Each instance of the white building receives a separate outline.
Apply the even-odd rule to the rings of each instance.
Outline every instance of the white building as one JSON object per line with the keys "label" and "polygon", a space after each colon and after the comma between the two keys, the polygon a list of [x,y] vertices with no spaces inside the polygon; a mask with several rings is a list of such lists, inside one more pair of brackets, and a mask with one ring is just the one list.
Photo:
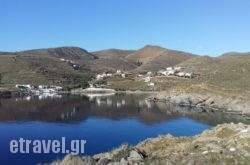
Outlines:
{"label": "white building", "polygon": [[155,83],[152,82],[147,85],[149,86],[155,86]]}
{"label": "white building", "polygon": [[149,77],[145,77],[144,80],[144,82],[148,83],[149,81],[150,83],[151,77],[147,76]]}
{"label": "white building", "polygon": [[121,74],[122,73],[121,70],[118,70],[117,69],[116,74]]}

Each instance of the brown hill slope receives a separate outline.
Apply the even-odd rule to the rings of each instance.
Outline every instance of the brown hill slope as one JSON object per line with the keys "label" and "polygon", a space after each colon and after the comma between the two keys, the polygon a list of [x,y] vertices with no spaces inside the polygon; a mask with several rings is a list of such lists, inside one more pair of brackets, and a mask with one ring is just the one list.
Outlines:
{"label": "brown hill slope", "polygon": [[200,74],[200,81],[204,82],[205,83],[213,84],[219,86],[229,88],[238,88],[246,90],[250,90],[250,76],[248,76],[250,73],[250,53],[238,54],[240,53],[232,53],[228,54],[225,54],[221,56],[216,58],[208,57],[198,57],[190,59],[179,64],[178,66],[181,66],[185,68],[185,70]]}
{"label": "brown hill slope", "polygon": [[[237,88],[249,90],[250,88],[250,64],[250,53],[228,53],[216,58],[205,56],[197,56],[187,53],[163,48],[155,46],[145,46],[145,47],[137,51],[127,55],[126,51],[117,55],[122,58],[116,58],[114,51],[115,52],[120,50],[101,51],[107,58],[99,58],[83,49],[74,47],[68,47],[45,49],[41,49],[18,52],[0,52],[0,67],[1,81],[6,84],[28,83],[37,84],[54,84],[55,82],[59,82],[63,84],[74,83],[76,79],[97,73],[108,71],[115,71],[118,69],[128,71],[134,71],[138,72],[143,71],[157,71],[169,66],[182,66],[186,71],[196,73],[200,75],[199,78],[191,81],[201,83],[205,83],[228,88]],[[74,70],[70,64],[60,61],[60,58],[71,59],[81,65],[82,69],[78,70]],[[142,63],[139,67],[138,61]],[[111,51],[112,53],[106,53]]]}
{"label": "brown hill slope", "polygon": [[59,58],[73,59],[86,60],[91,60],[96,59],[98,58],[84,49],[77,47],[59,47],[57,48],[39,49],[24,51],[16,53],[18,55],[25,55],[29,54],[34,55],[46,55],[53,56]]}
{"label": "brown hill slope", "polygon": [[121,58],[125,58],[126,56],[135,52],[134,50],[128,50],[112,49],[105,49],[107,50],[102,50],[94,52],[91,53],[93,54],[100,58],[107,59]]}
{"label": "brown hill slope", "polygon": [[137,71],[146,71],[144,70],[158,71],[159,69],[163,69],[169,66],[173,66],[178,64],[182,62],[191,58],[196,57],[192,54],[174,50],[171,50],[156,46],[146,46],[141,49],[127,56],[126,57],[127,60],[131,62],[138,63],[142,63],[138,69],[137,67]]}
{"label": "brown hill slope", "polygon": [[[126,60],[117,58],[107,59],[101,59],[83,49],[76,47],[59,47],[61,48],[38,49],[34,50],[30,50],[18,52],[0,52],[0,66],[1,82],[5,84],[9,84],[11,87],[15,84],[25,83],[34,84],[72,84],[79,83],[79,80],[83,79],[92,75],[97,72],[112,71],[116,71],[117,69],[128,70],[132,70],[137,67],[132,63],[127,62]],[[82,67],[78,70],[75,70],[70,63],[64,62],[59,59],[61,58],[68,59],[74,61]]]}
{"label": "brown hill slope", "polygon": [[0,56],[0,67],[1,81],[3,84],[7,84],[11,86],[21,83],[36,84],[73,84],[84,77],[88,77],[92,73],[87,72],[85,66],[78,70],[74,69],[71,64],[62,61],[58,58],[63,58],[73,60],[77,62],[84,61],[92,61],[98,58],[83,49],[75,47],[62,47],[60,48],[41,49],[10,53],[8,52],[2,53]]}
{"label": "brown hill slope", "polygon": [[92,71],[96,73],[101,73],[109,71],[110,72],[116,72],[118,70],[126,71],[130,71],[136,69],[137,66],[133,63],[129,62],[122,58],[103,59],[101,58],[91,61],[82,61],[82,65],[83,64],[89,68],[91,68]]}

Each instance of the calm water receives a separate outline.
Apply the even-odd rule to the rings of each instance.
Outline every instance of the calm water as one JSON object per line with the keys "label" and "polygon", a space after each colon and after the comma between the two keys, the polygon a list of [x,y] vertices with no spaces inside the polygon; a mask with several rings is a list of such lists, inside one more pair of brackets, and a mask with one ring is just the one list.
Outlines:
{"label": "calm water", "polygon": [[140,141],[151,137],[155,137],[160,134],[165,134],[170,133],[176,136],[192,136],[200,133],[205,129],[209,128],[214,125],[225,122],[237,122],[241,120],[231,116],[227,116],[216,113],[199,113],[190,109],[183,109],[172,105],[160,104],[154,104],[146,101],[144,95],[131,95],[117,94],[112,96],[89,96],[58,96],[53,98],[49,97],[14,99],[0,100],[0,162],[6,164],[32,164],[50,162],[57,159],[61,159],[65,154],[60,153],[56,154],[51,153],[47,154],[36,154],[32,153],[26,154],[11,154],[9,145],[11,140],[18,140],[22,138],[26,140],[61,140],[64,136],[66,139],[66,148],[70,148],[70,140],[86,140],[84,155],[91,155],[102,152],[108,151],[123,144],[136,144]]}

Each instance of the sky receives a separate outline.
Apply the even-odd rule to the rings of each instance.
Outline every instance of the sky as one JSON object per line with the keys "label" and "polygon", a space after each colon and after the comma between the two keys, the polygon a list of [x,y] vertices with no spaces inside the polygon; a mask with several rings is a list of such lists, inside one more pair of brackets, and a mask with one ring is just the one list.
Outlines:
{"label": "sky", "polygon": [[77,46],[85,49],[89,51],[94,51],[111,48],[126,49],[139,49],[147,45],[157,45],[165,48],[179,50],[201,55],[217,56],[227,52],[235,51],[240,52],[250,52],[250,0],[0,0],[0,51],[18,51],[31,49],[56,47],[65,46]]}

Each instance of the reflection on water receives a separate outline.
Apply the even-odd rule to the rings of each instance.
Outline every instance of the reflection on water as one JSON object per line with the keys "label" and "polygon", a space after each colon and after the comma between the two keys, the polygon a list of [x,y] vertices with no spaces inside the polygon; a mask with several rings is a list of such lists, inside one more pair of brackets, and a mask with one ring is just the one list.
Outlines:
{"label": "reflection on water", "polygon": [[40,95],[40,93],[37,95],[30,96],[32,95],[30,95],[17,98],[14,99],[17,101],[23,101],[21,100],[31,101],[31,99],[35,97],[39,99],[40,100],[46,99],[49,98],[61,98],[62,96],[61,94],[57,93],[41,93]]}
{"label": "reflection on water", "polygon": [[220,113],[209,113],[199,112],[195,109],[183,108],[169,104],[163,103],[154,103],[147,100],[145,95],[135,95],[115,94],[113,95],[88,95],[84,96],[76,95],[65,95],[57,97],[49,96],[42,99],[37,96],[20,99],[12,99],[0,100],[0,162],[5,162],[5,164],[35,164],[41,162],[50,162],[56,159],[61,158],[66,155],[61,153],[57,154],[50,153],[48,154],[11,154],[9,150],[9,144],[11,140],[17,140],[21,138],[37,140],[58,140],[64,137],[69,140],[86,140],[86,155],[91,155],[102,152],[108,151],[124,143],[136,144],[140,141],[150,137],[154,137],[160,134],[165,134],[170,133],[176,136],[190,136],[195,135],[212,126],[220,123],[229,122],[246,122],[238,116],[231,116]]}
{"label": "reflection on water", "polygon": [[0,100],[0,122],[13,121],[32,121],[55,122],[71,123],[83,121],[90,117],[95,117],[106,118],[116,120],[126,118],[136,117],[137,118],[146,124],[158,123],[170,119],[178,117],[188,117],[201,122],[211,125],[227,122],[248,122],[237,116],[227,115],[218,112],[210,113],[201,112],[197,114],[197,110],[175,106],[170,104],[160,103],[155,104],[154,102],[147,100],[145,95],[136,95],[114,94],[92,94],[80,96],[81,95],[59,95],[55,95],[37,96],[21,98]]}

